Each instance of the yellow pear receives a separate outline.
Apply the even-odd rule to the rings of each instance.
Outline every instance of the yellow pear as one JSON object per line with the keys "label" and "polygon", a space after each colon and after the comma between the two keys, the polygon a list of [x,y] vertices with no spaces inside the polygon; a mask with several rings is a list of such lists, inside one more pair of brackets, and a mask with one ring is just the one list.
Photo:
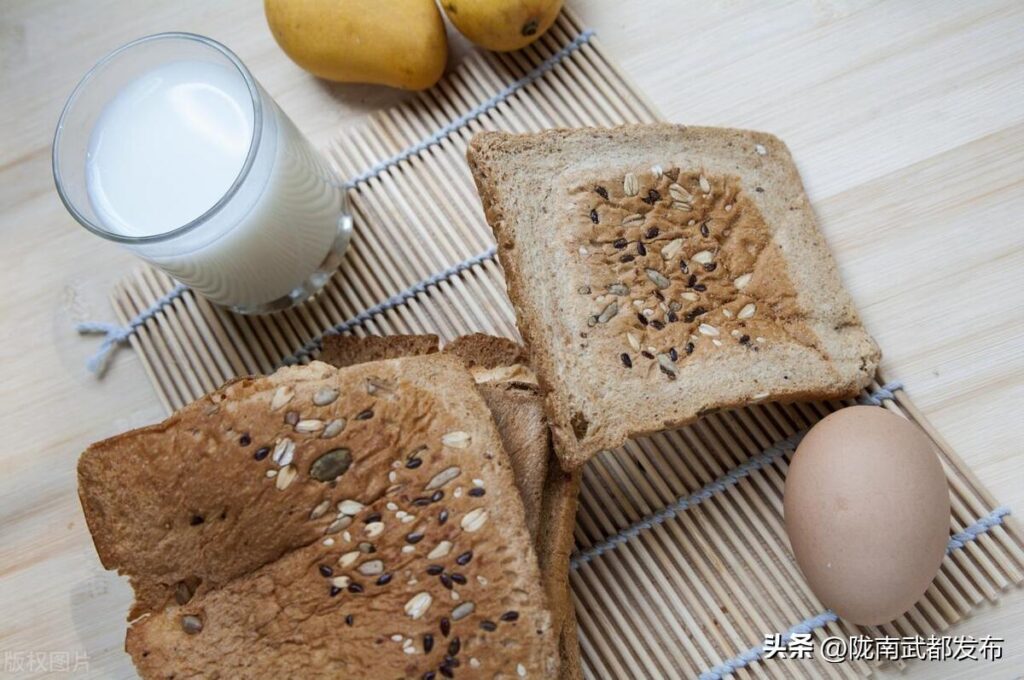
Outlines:
{"label": "yellow pear", "polygon": [[433,0],[265,0],[265,13],[273,36],[285,53],[299,66],[319,77],[334,81],[382,84],[409,90],[422,90],[436,83],[443,73],[447,58],[447,40],[443,18]]}
{"label": "yellow pear", "polygon": [[511,51],[527,46],[546,32],[553,23],[563,4],[563,0],[440,0],[449,19],[464,36],[474,43],[488,49],[498,51]]}

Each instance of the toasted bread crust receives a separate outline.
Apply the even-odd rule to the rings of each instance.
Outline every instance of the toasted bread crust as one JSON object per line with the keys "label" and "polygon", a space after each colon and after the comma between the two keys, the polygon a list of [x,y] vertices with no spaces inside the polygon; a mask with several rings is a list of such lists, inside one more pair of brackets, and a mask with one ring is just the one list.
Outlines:
{"label": "toasted bread crust", "polygon": [[421,335],[359,336],[349,335],[329,335],[324,337],[322,350],[318,356],[318,360],[340,368],[375,361],[436,353],[439,349],[439,337],[432,334]]}

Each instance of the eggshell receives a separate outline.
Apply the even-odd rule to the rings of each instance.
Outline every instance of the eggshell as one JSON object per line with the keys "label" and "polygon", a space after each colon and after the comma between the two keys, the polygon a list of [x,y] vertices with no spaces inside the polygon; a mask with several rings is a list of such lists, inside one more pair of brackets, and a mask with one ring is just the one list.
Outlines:
{"label": "eggshell", "polygon": [[785,524],[795,558],[814,594],[841,617],[855,624],[874,625],[890,621],[907,611],[923,595],[941,565],[949,537],[950,503],[946,477],[931,441],[912,422],[876,406],[854,406],[833,413],[814,426],[803,439],[793,457],[786,480],[784,500]]}

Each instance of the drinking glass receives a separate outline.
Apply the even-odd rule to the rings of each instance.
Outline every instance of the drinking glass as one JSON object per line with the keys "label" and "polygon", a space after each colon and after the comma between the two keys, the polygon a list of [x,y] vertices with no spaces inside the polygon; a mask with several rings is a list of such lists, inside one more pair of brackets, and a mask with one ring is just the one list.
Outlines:
{"label": "drinking glass", "polygon": [[140,38],[112,52],[90,70],[72,92],[60,117],[53,143],[53,172],[57,190],[66,208],[82,226],[105,239],[119,243],[215,303],[242,313],[265,313],[295,305],[319,291],[339,265],[353,230],[344,192],[322,158],[230,49],[207,37],[184,33],[164,33]]}

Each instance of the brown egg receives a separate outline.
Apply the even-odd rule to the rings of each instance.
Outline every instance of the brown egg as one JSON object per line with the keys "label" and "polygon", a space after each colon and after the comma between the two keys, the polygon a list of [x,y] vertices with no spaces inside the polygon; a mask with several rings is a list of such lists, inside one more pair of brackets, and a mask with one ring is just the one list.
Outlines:
{"label": "brown egg", "polygon": [[931,442],[916,424],[876,406],[854,406],[833,413],[814,426],[803,439],[792,460],[786,481],[784,501],[785,525],[796,560],[814,594],[841,617],[854,624],[873,625],[890,621],[907,611],[922,596],[940,568],[949,537],[950,505],[946,476]]}

